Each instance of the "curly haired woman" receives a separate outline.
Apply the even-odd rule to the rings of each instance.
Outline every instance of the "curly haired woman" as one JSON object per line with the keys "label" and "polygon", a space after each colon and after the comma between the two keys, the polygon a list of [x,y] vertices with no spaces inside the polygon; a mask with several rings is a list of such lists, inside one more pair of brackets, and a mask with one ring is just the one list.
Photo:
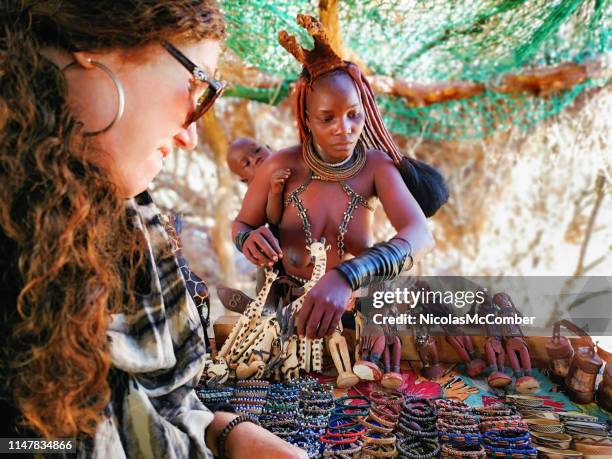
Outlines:
{"label": "curly haired woman", "polygon": [[205,350],[201,323],[184,283],[157,210],[146,190],[174,146],[188,150],[197,144],[196,121],[221,93],[223,84],[212,79],[224,33],[224,20],[214,0],[154,0],[143,2],[100,0],[93,2],[70,0],[27,1],[7,0],[0,7],[0,295],[2,299],[1,367],[2,437],[77,437],[80,457],[210,457],[214,454],[240,458],[257,447],[259,457],[301,457],[305,454],[256,425],[225,411],[210,412],[200,403],[194,390],[204,366]]}

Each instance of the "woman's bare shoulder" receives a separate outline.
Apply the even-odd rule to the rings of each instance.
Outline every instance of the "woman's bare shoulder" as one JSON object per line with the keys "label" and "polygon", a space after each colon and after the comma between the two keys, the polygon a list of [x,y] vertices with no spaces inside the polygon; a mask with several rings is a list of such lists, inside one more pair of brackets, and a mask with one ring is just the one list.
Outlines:
{"label": "woman's bare shoulder", "polygon": [[301,145],[296,145],[286,148],[282,149],[273,154],[261,165],[271,169],[288,168],[300,164],[301,160]]}
{"label": "woman's bare shoulder", "polygon": [[385,152],[381,151],[377,149],[369,149],[367,152],[367,160],[366,167],[371,170],[375,170],[381,168],[381,167],[385,168],[394,165],[392,158]]}

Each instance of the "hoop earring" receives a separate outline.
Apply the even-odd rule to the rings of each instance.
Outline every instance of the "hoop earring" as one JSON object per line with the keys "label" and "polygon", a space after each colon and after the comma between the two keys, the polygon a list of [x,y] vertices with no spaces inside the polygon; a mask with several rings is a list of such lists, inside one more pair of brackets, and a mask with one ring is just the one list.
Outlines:
{"label": "hoop earring", "polygon": [[[120,81],[112,71],[105,65],[97,61],[89,60],[90,63],[105,72],[111,79],[117,92],[118,100],[118,109],[112,121],[107,126],[102,129],[95,131],[84,132],[83,136],[93,136],[101,134],[111,129],[122,117],[124,113],[125,103],[125,91]],[[76,61],[70,63],[61,70],[63,72],[79,65]]]}

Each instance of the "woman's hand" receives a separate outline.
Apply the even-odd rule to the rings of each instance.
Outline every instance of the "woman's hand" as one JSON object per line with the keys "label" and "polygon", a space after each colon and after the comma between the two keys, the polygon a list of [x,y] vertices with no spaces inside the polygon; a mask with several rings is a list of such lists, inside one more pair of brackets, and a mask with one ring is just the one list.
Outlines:
{"label": "woman's hand", "polygon": [[308,293],[301,308],[298,313],[296,319],[297,331],[300,336],[305,336],[310,339],[321,338],[332,334],[346,309],[351,299],[352,291],[346,279],[337,271],[332,269],[323,276],[320,280]]}
{"label": "woman's hand", "polygon": [[262,226],[250,232],[242,247],[243,253],[250,262],[262,266],[271,266],[282,257],[282,252],[278,241],[268,227]]}
{"label": "woman's hand", "polygon": [[228,458],[242,458],[255,457],[259,459],[307,459],[308,455],[305,451],[295,446],[290,444],[267,430],[255,424],[249,422],[245,422],[236,426],[226,438],[226,442],[225,451]]}

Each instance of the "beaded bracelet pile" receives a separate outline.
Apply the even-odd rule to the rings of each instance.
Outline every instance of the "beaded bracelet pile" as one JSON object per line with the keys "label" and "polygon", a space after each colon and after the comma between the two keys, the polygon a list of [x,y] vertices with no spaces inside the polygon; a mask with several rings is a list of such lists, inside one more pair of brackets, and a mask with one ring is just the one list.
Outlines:
{"label": "beaded bracelet pile", "polygon": [[436,408],[431,400],[424,398],[408,397],[403,403],[397,427],[397,432],[399,437],[398,446],[399,457],[407,459],[427,459],[438,455],[440,448],[437,436],[438,434],[436,426],[437,414]]}
{"label": "beaded bracelet pile", "polygon": [[207,408],[212,409],[216,405],[222,403],[228,403],[233,396],[234,390],[230,387],[225,387],[220,386],[216,387],[204,387],[195,391],[198,397]]}
{"label": "beaded bracelet pile", "polygon": [[486,457],[486,452],[484,448],[481,444],[452,444],[448,443],[442,445],[440,451],[440,457],[444,459],[467,458],[473,459],[484,458]]}
{"label": "beaded bracelet pile", "polygon": [[514,407],[499,403],[484,407],[476,407],[472,409],[472,412],[477,415],[481,416],[481,420],[485,417],[489,417],[494,418],[515,416],[519,414]]}
{"label": "beaded bracelet pile", "polygon": [[507,429],[498,432],[494,431],[484,432],[483,437],[484,447],[489,457],[523,458],[537,458],[537,450],[531,446],[530,435],[528,431]]}
{"label": "beaded bracelet pile", "polygon": [[482,434],[482,440],[485,451],[488,457],[505,458],[537,458],[537,451],[532,446],[527,424],[517,412],[515,408],[507,405],[499,404],[487,407],[475,408],[474,412],[480,415],[480,422],[479,427]]}
{"label": "beaded bracelet pile", "polygon": [[438,399],[434,401],[438,414],[441,415],[449,414],[451,415],[459,413],[470,413],[472,408],[463,402],[457,400],[451,399]]}
{"label": "beaded bracelet pile", "polygon": [[473,412],[480,415],[480,419],[479,428],[482,433],[492,430],[498,431],[513,430],[527,431],[527,423],[523,420],[521,415],[517,412],[515,408],[511,406],[502,404],[498,404],[485,407],[474,408]]}
{"label": "beaded bracelet pile", "polygon": [[440,432],[459,433],[479,433],[479,426],[478,419],[474,416],[463,413],[458,413],[453,415],[448,414],[444,415],[439,415],[436,425]]}
{"label": "beaded bracelet pile", "polygon": [[292,385],[274,384],[269,387],[267,402],[259,419],[263,427],[280,437],[286,439],[297,434],[299,429],[297,422],[298,410],[298,397],[300,389]]}
{"label": "beaded bracelet pile", "polygon": [[380,406],[384,405],[389,406],[394,406],[400,408],[404,400],[404,394],[396,390],[389,390],[385,391],[372,391],[369,397],[373,405]]}
{"label": "beaded bracelet pile", "polygon": [[[359,422],[363,417],[368,415],[368,411],[370,406],[370,400],[364,396],[346,396],[335,400],[333,409],[330,416],[328,426],[324,433],[319,437],[324,447],[324,457],[343,457],[349,454],[361,454],[362,442],[361,440],[367,429]],[[346,453],[347,449],[352,452]]]}
{"label": "beaded bracelet pile", "polygon": [[286,438],[288,442],[306,451],[310,459],[319,458],[322,446],[319,437],[320,435],[317,430],[308,428],[300,428],[297,433]]}
{"label": "beaded bracelet pile", "polygon": [[233,396],[230,401],[237,413],[247,414],[258,420],[267,402],[267,396],[270,383],[265,380],[251,379],[253,380],[241,380],[236,383],[236,387],[234,391]]}
{"label": "beaded bracelet pile", "polygon": [[396,391],[376,391],[371,393],[370,398],[372,404],[366,417],[359,420],[361,424],[366,430],[363,439],[362,457],[367,458],[381,458],[396,457],[397,451],[396,447],[397,439],[394,433],[399,419],[400,412],[399,408],[403,399],[403,395]]}
{"label": "beaded bracelet pile", "polygon": [[480,429],[482,432],[486,432],[490,430],[504,430],[508,429],[528,431],[528,424],[524,420],[520,419],[509,419],[499,418],[498,420],[481,422],[480,425]]}
{"label": "beaded bracelet pile", "polygon": [[438,457],[440,450],[440,446],[436,438],[429,438],[411,439],[407,437],[401,439],[398,443],[397,448],[399,453],[398,457],[401,459],[428,459]]}
{"label": "beaded bracelet pile", "polygon": [[436,423],[438,430],[438,438],[441,444],[441,457],[447,457],[451,458],[460,457],[484,457],[485,452],[481,442],[481,436],[477,417],[473,415],[470,407],[464,403],[456,400],[448,399],[439,399],[434,402],[438,410],[438,419]]}
{"label": "beaded bracelet pile", "polygon": [[327,426],[327,421],[334,407],[334,402],[332,394],[332,386],[328,384],[320,384],[309,384],[302,387],[299,396],[299,407],[301,414],[305,417],[325,417],[325,422],[323,427]]}

